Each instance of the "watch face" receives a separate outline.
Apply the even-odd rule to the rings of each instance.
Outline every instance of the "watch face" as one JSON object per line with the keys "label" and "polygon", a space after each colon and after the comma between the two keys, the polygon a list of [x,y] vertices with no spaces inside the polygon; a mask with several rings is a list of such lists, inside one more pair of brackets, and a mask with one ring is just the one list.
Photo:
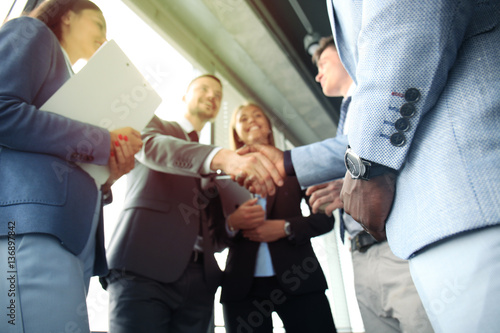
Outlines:
{"label": "watch face", "polygon": [[358,178],[362,175],[364,174],[365,168],[365,167],[361,160],[357,155],[352,152],[348,150],[345,155],[345,164],[347,169],[350,173],[353,179],[354,178]]}

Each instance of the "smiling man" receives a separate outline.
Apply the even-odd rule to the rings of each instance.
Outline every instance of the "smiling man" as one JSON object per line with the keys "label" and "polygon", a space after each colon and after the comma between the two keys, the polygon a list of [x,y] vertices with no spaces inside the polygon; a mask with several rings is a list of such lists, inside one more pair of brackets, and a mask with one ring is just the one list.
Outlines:
{"label": "smiling man", "polygon": [[[218,114],[222,97],[222,86],[219,79],[211,75],[202,75],[191,82],[183,99],[186,106],[184,118],[178,122],[164,121],[155,116],[142,132],[143,148],[136,156],[136,166],[130,175],[124,207],[109,246],[108,257],[110,272],[106,279],[110,298],[110,332],[180,332],[206,332],[212,315],[214,294],[221,281],[221,272],[214,258],[214,251],[219,249],[220,240],[225,236],[225,219],[219,215],[222,211],[217,193],[210,184],[206,184],[199,176],[220,169],[231,175],[236,175],[241,172],[250,175],[265,171],[258,157],[240,156],[232,151],[198,143],[198,132]],[[214,233],[222,237],[211,237]]]}

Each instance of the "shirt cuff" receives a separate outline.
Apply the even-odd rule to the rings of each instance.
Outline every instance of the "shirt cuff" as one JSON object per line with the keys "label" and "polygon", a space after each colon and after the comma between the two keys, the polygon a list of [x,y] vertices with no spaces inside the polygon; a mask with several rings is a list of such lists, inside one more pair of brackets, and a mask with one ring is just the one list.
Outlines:
{"label": "shirt cuff", "polygon": [[225,222],[226,230],[228,237],[232,238],[235,237],[235,236],[238,232],[239,231],[233,228],[233,230],[230,229],[229,224],[227,218],[226,220],[226,224]]}
{"label": "shirt cuff", "polygon": [[222,147],[215,147],[210,153],[205,160],[205,161],[202,166],[201,174],[208,174],[213,173],[217,170],[211,170],[210,166],[212,161],[214,157],[219,151],[223,149]]}
{"label": "shirt cuff", "polygon": [[284,161],[284,168],[287,176],[294,176],[296,175],[295,170],[293,166],[291,155],[291,150],[286,150],[283,155]]}

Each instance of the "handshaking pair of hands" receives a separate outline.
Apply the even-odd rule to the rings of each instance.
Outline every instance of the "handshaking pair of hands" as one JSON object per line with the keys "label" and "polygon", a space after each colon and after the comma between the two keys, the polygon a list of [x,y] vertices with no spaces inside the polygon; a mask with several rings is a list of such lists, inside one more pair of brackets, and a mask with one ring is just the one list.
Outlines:
{"label": "handshaking pair of hands", "polygon": [[[386,240],[385,229],[385,222],[390,212],[394,196],[396,177],[392,174],[385,174],[374,178],[368,181],[362,180],[353,180],[347,171],[345,178],[318,185],[310,186],[305,193],[311,196],[309,200],[313,213],[323,212],[330,216],[335,209],[342,208],[364,227],[376,240]],[[221,169],[235,181],[246,188],[251,192],[263,196],[274,195],[277,186],[282,186],[286,175],[284,164],[283,152],[275,147],[267,145],[252,145],[243,147],[236,152],[224,149],[217,153],[211,163],[211,170]],[[110,169],[110,177],[102,187],[103,194],[107,192],[116,180],[133,169],[135,163],[134,156],[141,148],[143,143],[139,132],[131,128],[127,127],[110,132],[111,142],[111,150],[108,165]]]}
{"label": "handshaking pair of hands", "polygon": [[108,162],[108,166],[110,170],[110,175],[105,184],[102,185],[101,189],[102,193],[108,193],[111,187],[116,180],[133,169],[135,165],[134,155],[141,149],[143,144],[140,133],[136,130],[130,127],[125,127],[110,132],[110,154]]}
{"label": "handshaking pair of hands", "polygon": [[[345,178],[318,185],[310,186],[305,193],[311,196],[309,200],[313,213],[323,212],[330,216],[335,209],[342,208],[368,232],[379,241],[386,240],[385,223],[392,207],[395,191],[396,176],[391,173],[372,178],[368,181],[351,178],[350,173],[346,172]],[[236,152],[240,157],[247,158],[235,162],[235,168],[226,173],[231,175],[232,179],[252,192],[263,196],[275,194],[275,186],[281,186],[286,175],[283,160],[283,152],[275,147],[267,145],[251,145],[242,148]]]}

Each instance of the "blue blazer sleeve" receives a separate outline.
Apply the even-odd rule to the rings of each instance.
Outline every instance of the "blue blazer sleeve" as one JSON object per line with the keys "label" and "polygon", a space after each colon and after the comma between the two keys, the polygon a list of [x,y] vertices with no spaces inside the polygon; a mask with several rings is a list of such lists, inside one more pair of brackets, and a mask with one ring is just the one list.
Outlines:
{"label": "blue blazer sleeve", "polygon": [[[340,51],[341,58],[357,85],[350,107],[351,119],[348,132],[350,145],[361,157],[399,170],[405,161],[415,134],[424,116],[433,109],[448,80],[448,74],[455,61],[473,14],[475,1],[435,0],[437,1],[387,0],[349,2],[334,0],[335,12],[333,25]],[[402,145],[391,144],[391,136],[397,132],[395,128],[396,121],[401,118],[400,109],[406,101],[404,95],[412,87],[420,92],[420,99],[414,103],[415,115],[409,118],[409,129],[403,133],[404,141]],[[353,20],[349,20],[346,13],[350,13]],[[486,26],[489,22],[476,22]],[[346,34],[346,30],[357,33]]]}
{"label": "blue blazer sleeve", "polygon": [[36,19],[28,17],[22,17],[8,22],[0,29],[0,58],[2,63],[0,70],[0,146],[19,151],[53,155],[69,161],[93,163],[103,165],[107,164],[110,150],[110,136],[108,130],[80,122],[49,112],[40,111],[39,108],[69,77],[61,47],[57,39],[50,29],[42,22]]}
{"label": "blue blazer sleeve", "polygon": [[316,143],[295,148],[291,152],[291,157],[296,176],[301,187],[305,187],[339,178],[343,178],[345,174],[346,170],[344,162],[344,154],[348,144],[347,135],[341,135]]}

